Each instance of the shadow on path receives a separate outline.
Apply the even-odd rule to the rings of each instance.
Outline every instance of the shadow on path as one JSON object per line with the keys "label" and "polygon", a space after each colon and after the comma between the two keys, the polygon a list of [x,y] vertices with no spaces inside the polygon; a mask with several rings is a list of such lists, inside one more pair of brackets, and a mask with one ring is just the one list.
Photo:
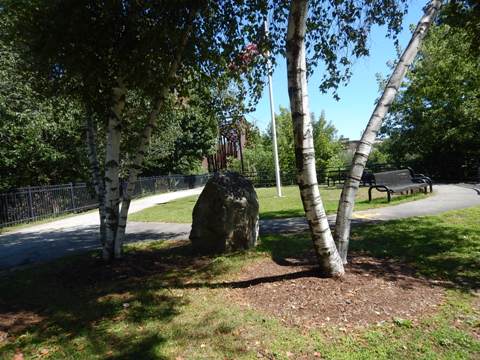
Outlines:
{"label": "shadow on path", "polygon": [[[87,226],[68,229],[61,229],[49,231],[16,233],[17,234],[5,235],[0,238],[0,271],[16,267],[49,261],[66,255],[83,252],[100,248],[100,241],[98,231],[98,226]],[[161,231],[157,227],[153,228],[142,229],[137,227],[133,233],[129,232],[127,235],[127,243],[150,240],[170,240],[188,237],[188,233],[180,231]]]}

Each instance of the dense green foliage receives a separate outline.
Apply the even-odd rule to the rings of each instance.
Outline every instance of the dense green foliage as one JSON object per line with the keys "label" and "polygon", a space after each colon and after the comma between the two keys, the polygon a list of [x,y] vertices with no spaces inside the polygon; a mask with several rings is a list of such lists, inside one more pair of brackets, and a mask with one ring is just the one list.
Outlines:
{"label": "dense green foliage", "polygon": [[38,80],[35,73],[25,70],[24,65],[18,54],[7,43],[0,41],[0,191],[16,187],[73,181],[85,181],[88,177],[86,151],[83,139],[84,131],[84,113],[80,104],[73,99],[63,96],[45,96],[39,93],[34,85]]}
{"label": "dense green foliage", "polygon": [[[36,185],[56,184],[74,181],[89,181],[87,154],[85,140],[85,117],[89,116],[80,102],[75,100],[72,96],[62,97],[55,93],[51,88],[49,92],[40,93],[39,87],[49,85],[41,82],[38,75],[27,68],[12,47],[1,42],[0,54],[0,191],[23,186]],[[210,111],[204,111],[206,105],[195,101],[191,101],[186,105],[170,104],[161,115],[158,128],[153,134],[152,141],[147,154],[145,175],[155,175],[167,173],[189,173],[201,171],[199,167],[203,156],[211,151],[217,136],[217,120]],[[126,111],[128,119],[141,119],[140,123],[124,122],[124,130],[133,133],[138,133],[146,117],[145,106],[138,97]],[[136,138],[132,137],[129,144],[128,139],[124,139],[124,146],[131,151],[134,147]],[[103,132],[99,128],[99,150],[103,149]]]}
{"label": "dense green foliage", "polygon": [[[331,122],[327,121],[323,111],[317,121],[312,113],[313,122],[317,172],[321,174],[329,167],[335,167],[342,166],[342,146],[337,136],[337,131]],[[247,133],[247,144],[244,153],[244,164],[247,172],[261,174],[271,179],[274,179],[274,171],[273,150],[271,124],[270,124],[266,133],[262,135],[257,129]],[[280,112],[275,115],[280,169],[288,177],[294,176],[296,172],[295,161],[295,149],[293,137],[293,127],[290,111],[286,108],[280,106]],[[230,169],[240,171],[240,165],[239,160],[235,159],[230,162]]]}
{"label": "dense green foliage", "polygon": [[211,153],[215,148],[218,135],[218,123],[219,119],[212,114],[204,110],[206,108],[201,104],[189,103],[188,105],[165,112],[161,114],[159,124],[152,136],[152,140],[146,155],[145,162],[145,168],[143,172],[146,175],[150,174],[155,175],[168,173],[189,174],[199,172],[206,172],[201,167],[201,162],[205,156]]}
{"label": "dense green foliage", "polygon": [[476,177],[480,154],[480,139],[477,135],[480,131],[480,58],[471,53],[470,35],[464,29],[447,25],[441,25],[431,29],[413,69],[409,73],[405,84],[395,102],[383,131],[388,137],[385,146],[393,159],[398,162],[409,164],[438,178],[455,180]]}
{"label": "dense green foliage", "polygon": [[[129,1],[121,2],[112,1],[92,3],[88,1],[61,0],[49,1],[37,0],[33,1],[6,1],[0,10],[2,25],[1,40],[12,45],[22,58],[26,69],[37,76],[44,83],[35,90],[47,97],[60,94],[79,106],[79,115],[83,120],[87,115],[95,120],[98,134],[96,146],[100,157],[104,154],[107,120],[113,107],[123,102],[123,97],[115,103],[112,96],[116,88],[126,93],[125,108],[118,115],[121,124],[114,130],[122,132],[120,156],[120,176],[127,177],[129,169],[137,171],[141,164],[134,164],[139,151],[147,154],[147,174],[163,172],[196,172],[203,156],[210,152],[217,133],[216,127],[227,107],[219,93],[232,86],[245,97],[246,92],[244,84],[250,84],[250,98],[254,100],[260,84],[252,74],[256,63],[264,61],[263,57],[255,58],[243,72],[231,71],[229,64],[234,63],[248,41],[247,37],[258,30],[251,18],[248,25],[245,19],[249,5],[184,1],[178,2],[162,1],[151,3]],[[148,139],[144,132],[153,127],[158,124],[148,151],[139,150]],[[115,160],[104,165],[110,168],[118,166]],[[74,126],[68,117],[63,116],[61,120]],[[84,137],[83,131],[76,134],[80,139]],[[9,161],[20,161],[9,156]],[[75,152],[67,156],[78,157]],[[237,31],[248,26],[247,31]],[[78,168],[85,175],[85,169]],[[65,138],[70,145],[74,143]],[[257,23],[263,23],[259,17]]]}
{"label": "dense green foliage", "polygon": [[468,37],[471,52],[475,55],[480,56],[480,2],[477,0],[450,0],[444,7],[441,13],[440,22],[441,23],[447,24],[453,27],[463,29],[465,32],[465,36]]}

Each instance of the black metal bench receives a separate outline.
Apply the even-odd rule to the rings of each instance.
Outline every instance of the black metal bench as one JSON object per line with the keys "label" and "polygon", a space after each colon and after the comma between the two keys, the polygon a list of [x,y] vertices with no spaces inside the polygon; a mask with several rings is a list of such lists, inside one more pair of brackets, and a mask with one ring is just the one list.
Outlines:
{"label": "black metal bench", "polygon": [[387,193],[388,200],[390,203],[392,194],[398,194],[412,192],[417,189],[422,190],[426,193],[428,188],[430,188],[430,193],[433,189],[431,179],[421,174],[415,174],[411,168],[404,169],[382,172],[373,174],[375,179],[375,184],[370,186],[368,191],[369,197],[369,202],[372,199],[371,192],[374,188],[378,191]]}

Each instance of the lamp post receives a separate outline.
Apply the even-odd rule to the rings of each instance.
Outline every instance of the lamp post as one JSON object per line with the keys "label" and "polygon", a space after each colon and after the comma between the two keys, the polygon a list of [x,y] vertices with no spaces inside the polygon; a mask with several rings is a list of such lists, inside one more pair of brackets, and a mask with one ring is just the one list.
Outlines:
{"label": "lamp post", "polygon": [[[267,66],[268,72],[269,94],[270,107],[271,113],[272,137],[275,172],[277,194],[278,198],[282,196],[280,172],[278,153],[277,137],[276,132],[276,126],[274,106],[273,93],[272,79],[271,70],[272,66],[269,57],[270,53],[267,53]],[[268,36],[268,24],[266,19],[264,23],[265,29],[265,35]]]}

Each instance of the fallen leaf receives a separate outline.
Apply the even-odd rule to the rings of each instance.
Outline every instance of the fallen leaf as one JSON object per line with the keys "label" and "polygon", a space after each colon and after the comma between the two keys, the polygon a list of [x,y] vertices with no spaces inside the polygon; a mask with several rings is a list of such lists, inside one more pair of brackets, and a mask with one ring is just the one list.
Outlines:
{"label": "fallen leaf", "polygon": [[0,343],[6,340],[8,336],[8,333],[3,331],[0,331]]}

